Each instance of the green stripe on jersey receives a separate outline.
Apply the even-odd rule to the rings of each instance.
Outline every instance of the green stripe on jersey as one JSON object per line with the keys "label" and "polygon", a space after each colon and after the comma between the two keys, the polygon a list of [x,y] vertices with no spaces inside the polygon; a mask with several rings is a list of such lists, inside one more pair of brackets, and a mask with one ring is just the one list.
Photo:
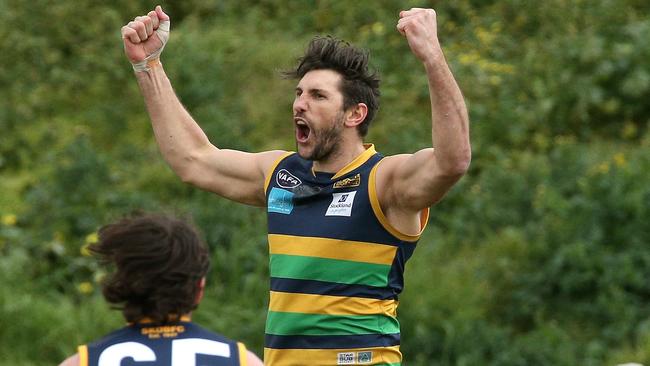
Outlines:
{"label": "green stripe on jersey", "polygon": [[315,280],[338,283],[365,285],[379,287],[387,286],[388,282],[388,277],[391,267],[390,265],[367,263],[333,259],[277,254],[273,254],[270,258],[270,277],[310,280]]}
{"label": "green stripe on jersey", "polygon": [[265,333],[269,334],[280,335],[352,335],[375,334],[390,334],[399,333],[400,329],[398,319],[381,315],[366,315],[354,316],[311,314],[280,312],[268,311]]}

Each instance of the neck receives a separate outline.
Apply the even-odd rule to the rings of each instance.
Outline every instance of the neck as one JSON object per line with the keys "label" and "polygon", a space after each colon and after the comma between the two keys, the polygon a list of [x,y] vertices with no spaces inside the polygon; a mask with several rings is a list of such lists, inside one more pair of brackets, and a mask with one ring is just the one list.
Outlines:
{"label": "neck", "polygon": [[[169,314],[164,322],[175,322],[179,321],[190,322],[191,320],[191,312],[179,316],[174,314]],[[152,323],[153,321],[150,317],[145,317],[135,322],[134,323],[141,324],[145,324]],[[129,324],[133,324],[133,323],[129,323]]]}
{"label": "neck", "polygon": [[327,159],[314,161],[313,166],[314,171],[329,173],[336,173],[355,159],[366,150],[361,140],[357,143],[351,144],[342,143],[340,149],[332,153]]}

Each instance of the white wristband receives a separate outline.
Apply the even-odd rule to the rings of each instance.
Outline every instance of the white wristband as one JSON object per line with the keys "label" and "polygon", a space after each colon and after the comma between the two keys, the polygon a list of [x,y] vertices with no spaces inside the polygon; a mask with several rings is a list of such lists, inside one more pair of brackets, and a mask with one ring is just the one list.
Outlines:
{"label": "white wristband", "polygon": [[162,43],[161,47],[157,50],[145,58],[142,62],[132,63],[133,68],[135,72],[147,72],[152,69],[150,65],[155,64],[155,62],[159,57],[163,50],[169,38],[170,26],[170,20],[161,21],[155,32]]}

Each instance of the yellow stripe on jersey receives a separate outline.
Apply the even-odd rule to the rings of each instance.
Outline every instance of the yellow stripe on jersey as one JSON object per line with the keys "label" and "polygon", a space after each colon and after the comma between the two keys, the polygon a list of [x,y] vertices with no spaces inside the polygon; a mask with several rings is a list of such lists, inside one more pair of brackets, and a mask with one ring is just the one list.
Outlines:
{"label": "yellow stripe on jersey", "polygon": [[240,342],[237,342],[238,351],[240,363],[240,366],[247,366],[247,352],[246,348],[244,344]]}
{"label": "yellow stripe on jersey", "polygon": [[[371,348],[345,349],[276,349],[264,348],[264,361],[265,365],[281,366],[308,365],[324,365],[353,364],[374,365],[397,364],[401,362],[402,356],[398,346],[393,347]],[[355,363],[340,361],[340,357],[350,357],[354,357]],[[360,357],[362,357],[362,362],[358,362]]]}
{"label": "yellow stripe on jersey", "polygon": [[269,311],[313,314],[336,315],[384,315],[392,317],[396,317],[397,302],[394,300],[383,300],[355,297],[348,297],[321,295],[290,293],[271,291],[270,296]]}
{"label": "yellow stripe on jersey", "polygon": [[371,263],[376,264],[391,265],[394,259],[397,250],[396,246],[385,245],[373,243],[350,241],[335,239],[311,237],[304,237],[274,234],[269,234],[268,237],[270,254],[278,254],[313,257],[343,260],[350,260],[352,257],[357,262]]}
{"label": "yellow stripe on jersey", "polygon": [[79,366],[88,366],[89,361],[88,358],[88,352],[87,345],[80,345],[82,346],[78,346]]}

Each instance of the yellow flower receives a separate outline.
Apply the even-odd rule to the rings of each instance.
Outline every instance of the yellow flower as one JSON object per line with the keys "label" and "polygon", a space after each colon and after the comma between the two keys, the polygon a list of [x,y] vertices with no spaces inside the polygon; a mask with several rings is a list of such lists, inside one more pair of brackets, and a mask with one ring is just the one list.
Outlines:
{"label": "yellow flower", "polygon": [[489,81],[491,85],[496,86],[500,85],[502,80],[500,76],[494,75],[493,75],[489,77]]}
{"label": "yellow flower", "polygon": [[98,242],[98,236],[97,232],[93,232],[93,233],[87,235],[86,238],[86,243],[90,244]]}
{"label": "yellow flower", "polygon": [[80,253],[81,255],[87,257],[92,255],[88,249],[89,244],[87,243],[80,247]]}
{"label": "yellow flower", "polygon": [[17,216],[14,214],[6,214],[1,217],[1,221],[3,225],[8,226],[14,226],[17,222]]}
{"label": "yellow flower", "polygon": [[613,158],[614,162],[617,167],[623,167],[627,164],[625,156],[623,153],[616,153]]}
{"label": "yellow flower", "polygon": [[627,139],[631,139],[636,137],[637,135],[638,130],[636,126],[632,121],[629,121],[625,123],[625,124],[622,131],[622,136]]}
{"label": "yellow flower", "polygon": [[608,162],[604,162],[600,164],[597,169],[599,173],[604,174],[608,173],[610,169],[610,166]]}
{"label": "yellow flower", "polygon": [[476,63],[480,60],[480,55],[475,51],[471,51],[467,53],[463,53],[459,55],[459,62],[463,65],[470,65]]}
{"label": "yellow flower", "polygon": [[385,33],[385,29],[384,25],[380,22],[374,22],[376,23],[372,24],[372,32],[376,35],[380,36],[384,34]]}
{"label": "yellow flower", "polygon": [[90,282],[84,281],[86,282],[82,282],[77,285],[77,289],[80,293],[85,294],[89,294],[93,292],[94,287]]}
{"label": "yellow flower", "polygon": [[485,46],[489,47],[493,42],[495,38],[495,33],[492,32],[485,29],[479,26],[476,30],[476,35],[480,43]]}

